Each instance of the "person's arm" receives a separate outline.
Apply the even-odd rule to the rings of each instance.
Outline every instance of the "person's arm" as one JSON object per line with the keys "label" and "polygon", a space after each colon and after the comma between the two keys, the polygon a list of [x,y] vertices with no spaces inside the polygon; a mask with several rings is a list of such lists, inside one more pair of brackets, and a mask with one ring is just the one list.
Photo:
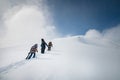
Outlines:
{"label": "person's arm", "polygon": [[48,45],[45,41],[45,44],[48,48]]}
{"label": "person's arm", "polygon": [[38,52],[37,48],[36,51],[37,52]]}

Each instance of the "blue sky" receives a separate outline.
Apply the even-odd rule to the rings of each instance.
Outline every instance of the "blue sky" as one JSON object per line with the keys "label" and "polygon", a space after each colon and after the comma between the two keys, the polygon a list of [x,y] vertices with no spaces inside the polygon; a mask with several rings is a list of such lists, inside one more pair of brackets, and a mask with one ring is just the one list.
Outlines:
{"label": "blue sky", "polygon": [[[0,0],[0,45],[4,46],[6,43],[6,46],[21,43],[23,44],[23,42],[25,43],[26,41],[32,43],[41,41],[40,40],[40,38],[45,38],[51,40],[49,39],[57,38],[62,36],[63,37],[71,35],[80,35],[95,36],[99,37],[104,36],[102,37],[107,37],[107,39],[114,40],[114,42],[118,41],[119,42],[120,41],[119,37],[120,27],[120,0]],[[34,35],[33,33],[34,30]]]}
{"label": "blue sky", "polygon": [[53,15],[54,23],[54,24],[61,33],[64,34],[80,35],[84,34],[90,29],[95,29],[101,32],[106,29],[117,26],[120,22],[120,0],[47,0],[47,4],[49,7],[49,8]]}

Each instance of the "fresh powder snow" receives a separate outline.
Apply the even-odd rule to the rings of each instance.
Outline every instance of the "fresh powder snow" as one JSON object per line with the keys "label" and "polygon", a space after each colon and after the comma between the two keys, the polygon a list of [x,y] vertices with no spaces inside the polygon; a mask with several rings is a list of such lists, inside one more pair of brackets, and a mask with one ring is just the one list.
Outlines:
{"label": "fresh powder snow", "polygon": [[1,53],[0,60],[0,80],[120,80],[120,46],[113,43],[111,44],[110,42],[106,43],[106,40],[101,41],[104,43],[100,43],[99,39],[94,39],[94,40],[80,36],[72,36],[74,37],[58,38],[53,40],[53,46],[51,51],[47,51],[47,47],[45,54],[41,54],[40,47],[40,43],[38,43],[39,47],[38,48],[38,53],[36,53],[36,58],[32,58],[29,60],[25,60],[26,55],[27,56],[30,49],[30,47],[34,44],[29,44],[13,46],[12,47],[0,48]]}

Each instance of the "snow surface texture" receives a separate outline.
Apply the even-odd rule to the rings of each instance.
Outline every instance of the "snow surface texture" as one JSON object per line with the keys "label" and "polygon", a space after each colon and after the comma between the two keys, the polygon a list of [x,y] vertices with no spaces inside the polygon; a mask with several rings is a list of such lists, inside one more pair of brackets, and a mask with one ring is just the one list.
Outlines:
{"label": "snow surface texture", "polygon": [[120,80],[120,46],[112,43],[111,47],[109,44],[110,43],[101,43],[97,44],[99,40],[99,39],[94,40],[94,41],[89,38],[84,37],[80,36],[77,36],[73,37],[64,38],[54,39],[53,42],[53,46],[52,51],[47,51],[47,49],[45,54],[41,54],[40,51],[40,43],[39,46],[39,51],[34,59],[26,60],[25,59],[28,53],[30,48],[32,45],[17,46],[13,47],[3,48],[0,49],[1,53],[0,60],[0,80]]}

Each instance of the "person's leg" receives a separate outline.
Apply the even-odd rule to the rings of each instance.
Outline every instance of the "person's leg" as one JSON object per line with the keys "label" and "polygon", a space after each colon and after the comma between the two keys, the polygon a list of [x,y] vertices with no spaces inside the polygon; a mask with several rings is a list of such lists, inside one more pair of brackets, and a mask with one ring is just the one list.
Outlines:
{"label": "person's leg", "polygon": [[42,55],[43,54],[44,54],[45,49],[43,47],[41,50]]}
{"label": "person's leg", "polygon": [[35,58],[35,53],[33,53],[33,58]]}
{"label": "person's leg", "polygon": [[48,52],[50,49],[50,47],[48,47]]}
{"label": "person's leg", "polygon": [[33,53],[30,53],[30,56],[27,58],[30,59],[32,57]]}
{"label": "person's leg", "polygon": [[29,52],[26,58],[27,60],[30,55],[30,52]]}
{"label": "person's leg", "polygon": [[45,53],[45,47],[43,50],[43,53]]}
{"label": "person's leg", "polygon": [[43,53],[43,48],[41,48],[41,53]]}
{"label": "person's leg", "polygon": [[51,49],[51,47],[49,47],[49,52]]}

